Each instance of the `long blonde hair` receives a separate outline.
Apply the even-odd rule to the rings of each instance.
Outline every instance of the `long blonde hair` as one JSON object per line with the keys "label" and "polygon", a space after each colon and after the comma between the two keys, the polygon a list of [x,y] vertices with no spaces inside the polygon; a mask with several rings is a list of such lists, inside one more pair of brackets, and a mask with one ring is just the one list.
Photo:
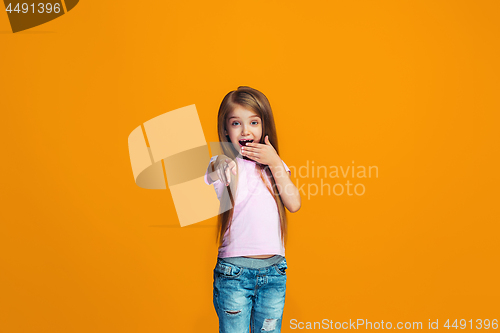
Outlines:
{"label": "long blonde hair", "polygon": [[[253,111],[258,114],[262,121],[262,135],[259,143],[264,144],[266,134],[271,144],[279,155],[278,141],[274,119],[270,103],[264,94],[257,90],[246,86],[240,86],[237,90],[229,92],[224,98],[220,106],[218,114],[218,134],[223,153],[227,156],[234,160],[239,154],[232,144],[228,136],[225,135],[227,118],[230,112],[238,105]],[[226,232],[230,232],[231,222],[233,215],[236,198],[239,170],[237,174],[226,189],[220,199],[220,213],[218,216],[218,224],[216,241],[220,247],[224,242]],[[275,180],[268,166],[262,165],[256,162],[256,168],[267,188],[274,198],[277,205],[280,220],[281,240],[285,245],[287,236],[287,219],[286,212],[281,197],[278,192]],[[265,174],[272,185],[270,189],[262,174]]]}

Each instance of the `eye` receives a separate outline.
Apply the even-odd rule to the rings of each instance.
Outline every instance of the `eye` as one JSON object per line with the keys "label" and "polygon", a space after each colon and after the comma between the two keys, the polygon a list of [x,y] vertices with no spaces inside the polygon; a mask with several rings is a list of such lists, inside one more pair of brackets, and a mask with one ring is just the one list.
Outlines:
{"label": "eye", "polygon": [[233,126],[237,126],[234,124],[239,124],[239,122],[238,121],[234,121],[232,124]]}
{"label": "eye", "polygon": [[258,121],[252,121],[252,125],[253,124],[257,125],[258,123]]}

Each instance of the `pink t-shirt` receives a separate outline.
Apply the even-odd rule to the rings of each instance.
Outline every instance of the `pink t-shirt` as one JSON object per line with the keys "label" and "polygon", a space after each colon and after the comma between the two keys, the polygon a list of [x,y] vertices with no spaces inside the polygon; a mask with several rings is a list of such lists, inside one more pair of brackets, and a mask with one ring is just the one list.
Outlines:
{"label": "pink t-shirt", "polygon": [[[236,160],[238,164],[239,174],[236,199],[233,215],[230,228],[229,240],[227,236],[219,250],[218,257],[222,258],[242,256],[275,254],[285,256],[285,250],[281,240],[280,220],[276,202],[259,175],[259,171],[255,169],[256,162],[237,157]],[[227,191],[226,186],[219,180],[212,182],[208,175],[211,171],[208,167],[205,176],[205,181],[208,185],[213,184],[218,198],[220,200],[224,191]],[[290,170],[286,164],[282,161],[286,171],[290,174]],[[217,155],[211,158],[209,165],[217,159]],[[265,180],[267,176],[263,173]]]}

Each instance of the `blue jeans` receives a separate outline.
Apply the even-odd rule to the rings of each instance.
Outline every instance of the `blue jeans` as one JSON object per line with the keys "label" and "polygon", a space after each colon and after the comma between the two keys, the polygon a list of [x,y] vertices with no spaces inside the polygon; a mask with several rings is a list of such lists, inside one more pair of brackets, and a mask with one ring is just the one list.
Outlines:
{"label": "blue jeans", "polygon": [[[287,264],[284,257],[281,261],[270,266],[259,268],[250,268],[230,263],[219,257],[214,271],[213,302],[219,319],[219,333],[249,333],[249,325],[252,332],[280,332],[286,291],[286,274]],[[253,261],[262,259],[243,258]]]}

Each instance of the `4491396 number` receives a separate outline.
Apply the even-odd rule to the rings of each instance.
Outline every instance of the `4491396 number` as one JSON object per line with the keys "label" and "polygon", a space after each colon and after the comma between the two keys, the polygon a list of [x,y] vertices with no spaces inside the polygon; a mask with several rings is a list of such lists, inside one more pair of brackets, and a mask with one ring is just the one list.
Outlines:
{"label": "4491396 number", "polygon": [[472,319],[471,319],[467,321],[466,319],[455,319],[451,325],[450,324],[450,320],[449,318],[443,326],[444,327],[449,329],[452,328],[459,329],[457,328],[464,329],[468,328],[473,329],[498,329],[498,320],[496,319],[491,320],[487,319],[476,319],[474,323]]}
{"label": "4491396 number", "polygon": [[13,8],[13,3],[9,3],[6,9],[6,11],[10,13],[14,12],[21,13],[37,13],[41,14],[46,13],[60,13],[61,9],[60,3],[54,3],[56,4],[48,3],[37,3],[39,4],[31,3],[32,4],[24,3],[17,3]]}

